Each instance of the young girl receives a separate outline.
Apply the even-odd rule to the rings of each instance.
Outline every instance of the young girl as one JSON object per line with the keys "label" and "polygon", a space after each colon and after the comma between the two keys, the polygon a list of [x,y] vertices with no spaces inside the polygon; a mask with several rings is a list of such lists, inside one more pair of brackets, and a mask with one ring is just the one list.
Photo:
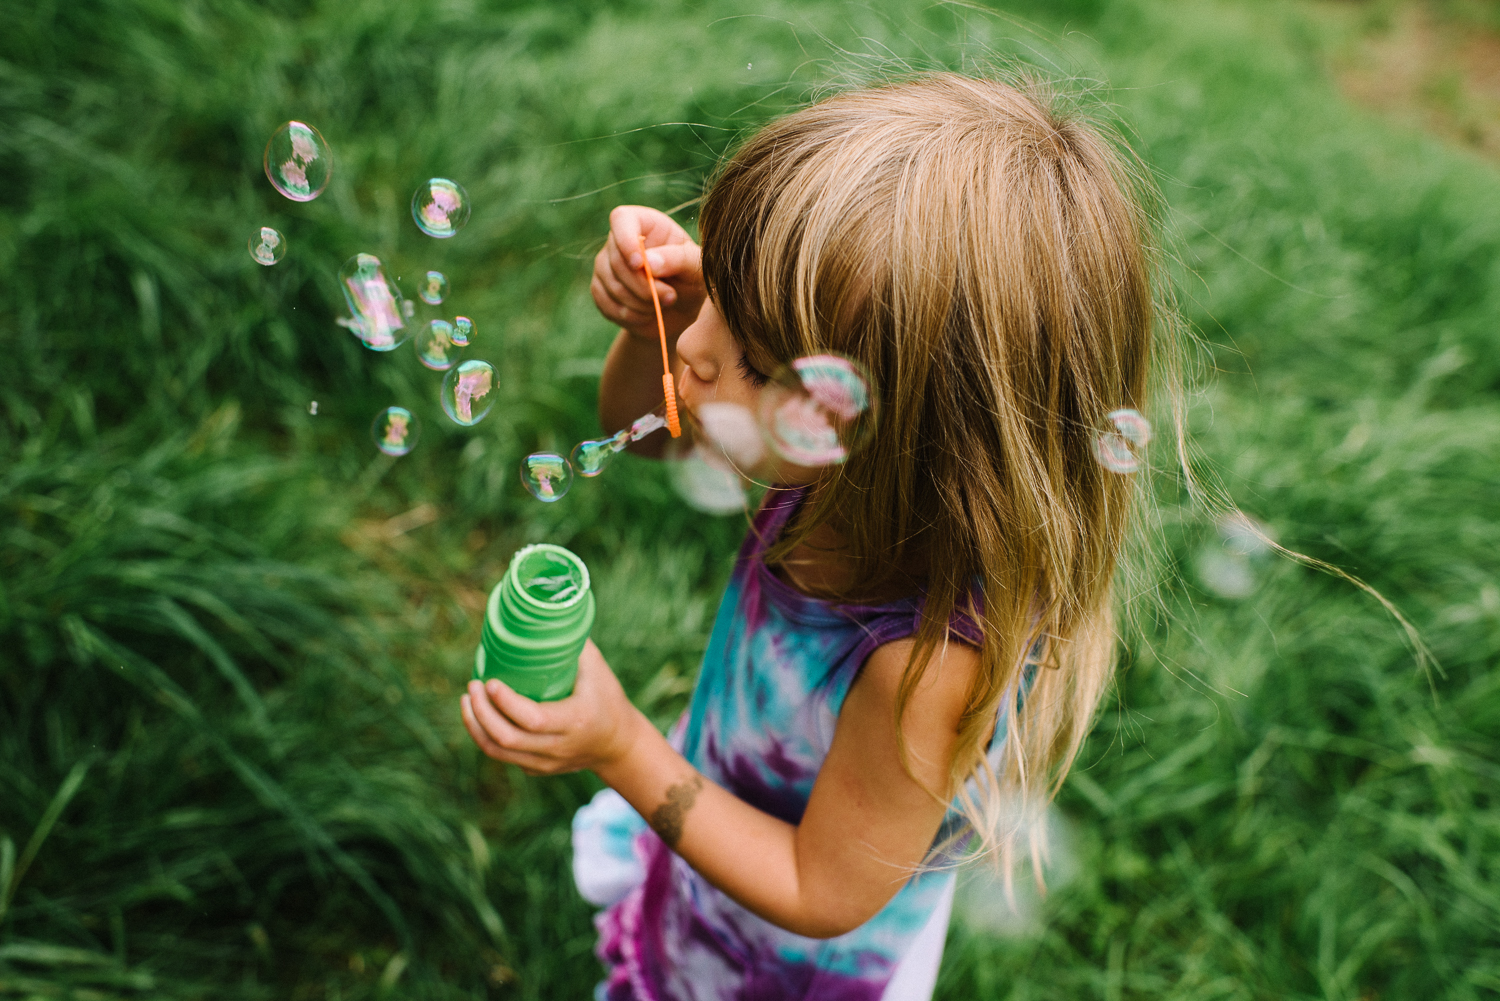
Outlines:
{"label": "young girl", "polygon": [[1154,314],[1147,229],[1128,152],[1030,90],[948,74],[836,96],[774,123],[744,144],[721,171],[700,210],[701,249],[665,214],[637,206],[617,207],[591,283],[598,309],[621,328],[607,359],[599,401],[605,428],[618,428],[660,403],[660,347],[637,239],[643,235],[674,345],[679,401],[687,421],[709,400],[755,406],[770,373],[802,355],[837,351],[867,369],[883,408],[875,435],[842,465],[809,470],[772,459],[756,473],[774,483],[753,524],[720,607],[689,709],[665,738],[633,707],[596,647],[586,648],[572,697],[538,705],[495,681],[471,684],[461,710],[472,737],[489,756],[544,775],[591,768],[609,787],[575,820],[576,867],[585,896],[609,907],[597,917],[607,978],[596,994],[611,1001],[928,998],[934,985],[954,886],[953,872],[929,864],[956,834],[1008,856],[1017,805],[1053,795],[1083,740],[1113,666],[1112,581],[1134,494],[1133,478],[1101,468],[1093,448],[1111,410],[1144,407]]}

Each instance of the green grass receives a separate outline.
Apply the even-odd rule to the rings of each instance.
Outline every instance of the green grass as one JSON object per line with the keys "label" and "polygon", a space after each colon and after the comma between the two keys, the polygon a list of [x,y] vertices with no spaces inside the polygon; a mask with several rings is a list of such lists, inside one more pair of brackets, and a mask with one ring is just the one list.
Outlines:
{"label": "green grass", "polygon": [[[833,80],[1016,54],[1105,89],[1170,202],[1179,290],[1216,369],[1191,413],[1202,469],[1291,547],[1359,573],[1413,618],[1442,667],[1428,679],[1379,605],[1335,577],[1262,558],[1250,598],[1215,598],[1194,569],[1214,532],[1164,484],[1162,549],[1175,573],[1128,646],[1127,671],[1061,800],[1075,859],[1029,935],[999,938],[974,921],[953,927],[940,998],[1473,998],[1500,990],[1500,532],[1493,514],[1500,491],[1500,178],[1493,166],[1350,109],[1321,69],[1329,31],[1282,4],[1089,0],[1008,6],[1041,30],[981,10],[833,4],[534,4],[94,2],[13,11],[0,49],[0,674],[0,995],[50,998],[585,997],[596,975],[588,910],[570,885],[567,820],[594,780],[532,780],[479,759],[459,726],[454,702],[477,636],[477,604],[517,545],[545,538],[579,550],[599,580],[598,642],[652,717],[665,724],[681,708],[742,525],[683,512],[656,466],[632,460],[547,507],[522,493],[513,468],[523,452],[592,435],[598,361],[611,334],[587,302],[588,261],[613,203],[685,203],[733,137]],[[449,306],[479,322],[474,354],[499,366],[505,401],[476,429],[453,428],[434,404],[436,381],[407,351],[377,357],[333,325],[336,268],[359,250],[376,252],[406,281],[435,266],[453,280]],[[259,171],[265,137],[292,116],[318,124],[338,155],[330,190],[304,207],[279,199]],[[439,244],[411,226],[405,203],[417,181],[435,173],[463,181],[476,211],[460,238]],[[422,446],[396,462],[374,453],[368,421],[393,402],[424,420]],[[282,229],[292,248],[272,270],[251,263],[244,241],[262,223]]]}

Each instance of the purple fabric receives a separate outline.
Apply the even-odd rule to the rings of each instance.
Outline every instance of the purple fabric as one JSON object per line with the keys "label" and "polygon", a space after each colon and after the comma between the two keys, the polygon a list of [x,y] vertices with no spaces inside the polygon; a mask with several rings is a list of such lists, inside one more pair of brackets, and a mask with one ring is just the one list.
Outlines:
{"label": "purple fabric", "polygon": [[[807,597],[777,578],[760,559],[766,545],[777,537],[803,497],[802,491],[775,491],[757,514],[721,603],[691,703],[669,738],[695,767],[751,805],[792,824],[800,822],[818,772],[828,752],[843,701],[860,668],[879,646],[911,636],[920,624],[921,596],[881,604],[839,607]],[[622,899],[595,917],[600,936],[597,953],[608,974],[601,995],[612,1001],[786,1001],[879,1001],[895,966],[940,901],[953,877],[950,872],[928,872],[912,877],[884,908],[860,928],[828,941],[803,938],[760,919],[711,886],[633,815],[620,834],[643,864],[644,879]],[[972,620],[960,615],[950,624],[957,636],[977,645],[980,631]]]}

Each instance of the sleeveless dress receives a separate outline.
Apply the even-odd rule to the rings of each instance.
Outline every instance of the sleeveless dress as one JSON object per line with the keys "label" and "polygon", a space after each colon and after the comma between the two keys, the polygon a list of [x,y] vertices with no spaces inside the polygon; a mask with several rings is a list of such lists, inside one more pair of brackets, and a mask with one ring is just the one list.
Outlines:
{"label": "sleeveless dress", "polygon": [[[821,940],[796,935],[756,916],[711,885],[657,837],[621,796],[606,788],[574,816],[574,875],[584,899],[606,908],[594,918],[600,935],[596,951],[608,974],[595,996],[606,1001],[864,1001],[929,996],[935,978],[955,882],[951,870],[917,873],[870,921],[840,937]],[[802,500],[803,490],[774,491],[756,516],[720,605],[690,705],[669,734],[670,743],[701,773],[753,806],[792,824],[799,823],[832,740],[839,711],[857,673],[876,647],[914,635],[920,621],[922,597],[865,606],[838,606],[803,595],[773,575],[760,557]],[[975,622],[958,614],[951,624],[955,637],[979,645]],[[957,816],[951,811],[939,838],[952,829]],[[993,754],[1003,742],[1003,731],[990,743]]]}

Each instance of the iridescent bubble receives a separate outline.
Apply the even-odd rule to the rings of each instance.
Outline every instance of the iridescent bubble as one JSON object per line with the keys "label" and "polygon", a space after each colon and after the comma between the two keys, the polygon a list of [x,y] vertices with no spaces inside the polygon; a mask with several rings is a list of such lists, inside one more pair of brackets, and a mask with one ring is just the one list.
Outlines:
{"label": "iridescent bubble", "polygon": [[528,491],[539,500],[550,503],[561,499],[570,489],[573,479],[573,470],[569,461],[556,453],[537,452],[523,458],[520,468],[521,481]]}
{"label": "iridescent bubble", "polygon": [[688,505],[698,510],[714,514],[726,514],[745,511],[746,495],[740,476],[707,460],[708,451],[697,445],[685,449],[678,440],[669,443],[666,454],[673,485]]}
{"label": "iridescent bubble", "polygon": [[380,260],[373,255],[361,253],[350,259],[339,272],[340,286],[351,314],[350,318],[339,318],[336,322],[349,329],[371,349],[383,352],[393,350],[411,336],[404,319],[404,300],[398,288],[385,274]]}
{"label": "iridescent bubble", "polygon": [[1222,516],[1217,523],[1218,532],[1226,551],[1239,556],[1258,557],[1270,551],[1275,545],[1275,533],[1269,526],[1240,511],[1233,511]]}
{"label": "iridescent bubble", "polygon": [[858,363],[844,356],[828,353],[798,358],[777,374],[762,394],[759,417],[764,438],[777,455],[799,465],[815,467],[841,463],[873,434],[878,406],[870,378]]}
{"label": "iridescent bubble", "polygon": [[417,442],[419,427],[416,416],[404,407],[391,406],[377,414],[372,426],[372,435],[378,449],[385,454],[393,456],[401,456],[410,452]]}
{"label": "iridescent bubble", "polygon": [[296,121],[289,121],[276,130],[266,146],[263,159],[265,173],[275,189],[284,196],[294,201],[303,202],[314,200],[324,190],[331,175],[332,161],[329,149],[321,134],[312,126]]}
{"label": "iridescent bubble", "polygon": [[440,272],[428,270],[422,278],[418,296],[426,303],[430,305],[440,305],[447,293],[449,286],[448,279]]}
{"label": "iridescent bubble", "polygon": [[479,360],[470,360],[449,371],[442,384],[440,400],[444,411],[458,424],[469,426],[476,424],[490,412],[496,400],[496,371],[489,363]]}
{"label": "iridescent bubble", "polygon": [[1256,590],[1259,582],[1255,565],[1274,548],[1274,534],[1271,528],[1238,510],[1222,515],[1217,524],[1217,541],[1202,546],[1195,560],[1195,567],[1200,581],[1208,591],[1222,598],[1241,599],[1248,597]]}
{"label": "iridescent bubble", "polygon": [[614,456],[625,449],[631,440],[630,431],[626,429],[604,439],[583,441],[574,446],[569,458],[572,465],[577,471],[579,475],[591,478],[599,475]]}
{"label": "iridescent bubble", "polygon": [[451,180],[443,178],[432,178],[419,187],[412,197],[411,209],[414,220],[419,228],[427,235],[438,238],[448,238],[454,236],[468,221],[471,210],[467,194],[462,186]]}
{"label": "iridescent bubble", "polygon": [[445,371],[457,364],[459,351],[452,338],[453,325],[444,320],[435,318],[418,330],[415,341],[416,349],[420,362],[426,367],[435,371]]}
{"label": "iridescent bubble", "polygon": [[667,426],[667,422],[661,414],[652,412],[635,420],[628,430],[631,442],[639,441],[650,434]]}
{"label": "iridescent bubble", "polygon": [[475,331],[475,325],[470,318],[463,316],[456,316],[453,322],[452,342],[456,345],[462,347],[468,345]]}
{"label": "iridescent bubble", "polygon": [[1236,556],[1216,547],[1206,547],[1199,552],[1195,561],[1195,568],[1201,582],[1207,590],[1220,597],[1230,599],[1242,599],[1253,593],[1257,584],[1254,572],[1245,558]]}
{"label": "iridescent bubble", "polygon": [[700,405],[694,414],[707,440],[719,454],[716,458],[721,466],[727,462],[728,468],[749,473],[766,458],[766,448],[754,415],[746,408],[734,403],[710,401]]}
{"label": "iridescent bubble", "polygon": [[1142,463],[1141,452],[1152,437],[1151,425],[1139,412],[1129,408],[1113,410],[1106,416],[1116,430],[1102,432],[1095,438],[1094,449],[1096,458],[1103,467],[1112,473],[1127,474],[1140,470]]}
{"label": "iridescent bubble", "polygon": [[261,227],[250,236],[248,243],[249,251],[253,259],[258,263],[265,266],[271,266],[283,259],[286,251],[286,240],[278,231],[270,227]]}

